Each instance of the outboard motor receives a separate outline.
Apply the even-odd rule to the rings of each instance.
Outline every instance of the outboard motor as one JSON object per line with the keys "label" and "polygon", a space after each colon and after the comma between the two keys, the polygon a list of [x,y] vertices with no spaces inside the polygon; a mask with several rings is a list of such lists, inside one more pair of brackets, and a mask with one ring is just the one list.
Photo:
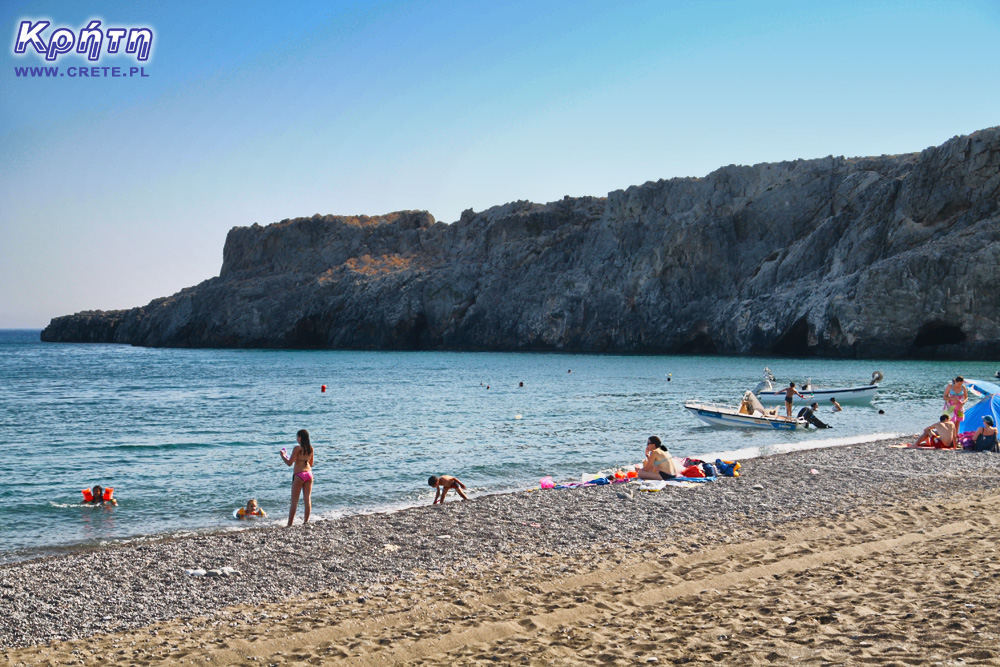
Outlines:
{"label": "outboard motor", "polygon": [[875,385],[881,382],[884,378],[884,374],[880,371],[877,370],[872,373],[872,379],[869,386]]}

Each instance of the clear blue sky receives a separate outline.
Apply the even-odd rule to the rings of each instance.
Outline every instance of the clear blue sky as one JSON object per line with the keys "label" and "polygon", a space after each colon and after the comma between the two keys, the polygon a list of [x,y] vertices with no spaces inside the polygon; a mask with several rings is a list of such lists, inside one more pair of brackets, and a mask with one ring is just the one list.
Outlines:
{"label": "clear blue sky", "polygon": [[[0,7],[0,32],[7,40],[0,65],[0,327],[42,327],[51,317],[83,310],[133,307],[218,274],[225,236],[230,227],[318,213],[375,214],[404,209],[425,209],[444,222],[455,221],[464,208],[480,209],[518,199],[546,202],[568,195],[595,195],[660,178],[703,175],[720,166],[832,155],[872,155],[913,152],[1000,122],[997,46],[1000,42],[1000,3],[995,0],[937,2],[765,2],[741,1],[530,2],[20,2],[5,0]],[[150,25],[156,34],[146,79],[18,79],[13,67],[43,64],[39,56],[12,54],[17,24],[28,17],[80,29],[93,17],[109,25]],[[105,58],[101,65],[137,64],[120,56]],[[65,68],[85,61],[65,55],[56,62]]]}

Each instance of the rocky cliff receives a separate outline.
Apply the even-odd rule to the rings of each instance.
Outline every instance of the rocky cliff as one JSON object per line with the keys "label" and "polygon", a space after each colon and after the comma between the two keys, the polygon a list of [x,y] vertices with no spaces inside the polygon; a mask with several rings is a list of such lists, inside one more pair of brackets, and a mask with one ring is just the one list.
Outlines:
{"label": "rocky cliff", "polygon": [[661,180],[610,193],[606,198],[568,198],[545,205],[519,201],[477,213],[468,210],[453,224],[438,223],[426,212],[408,211],[373,217],[317,216],[231,229],[226,242],[220,276],[144,306],[123,311],[93,311],[55,318],[42,334],[44,341],[113,342],[149,346],[497,350],[551,350],[599,352],[753,353],[847,357],[1000,358],[1000,128],[991,128],[911,155],[865,158],[829,158],[722,168],[703,178]]}

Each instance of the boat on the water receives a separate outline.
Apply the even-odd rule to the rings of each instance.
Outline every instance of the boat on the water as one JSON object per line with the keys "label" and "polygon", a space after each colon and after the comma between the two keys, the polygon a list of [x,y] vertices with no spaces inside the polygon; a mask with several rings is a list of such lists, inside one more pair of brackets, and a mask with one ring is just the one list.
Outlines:
{"label": "boat on the water", "polygon": [[808,423],[803,419],[781,415],[774,409],[768,410],[762,405],[753,392],[747,391],[744,395],[740,405],[735,407],[729,405],[692,401],[683,406],[697,418],[709,425],[772,430],[795,430],[807,428]]}
{"label": "boat on the water", "polygon": [[[793,402],[809,404],[816,401],[822,406],[829,403],[831,397],[841,404],[866,404],[872,401],[884,376],[880,371],[875,371],[869,384],[850,387],[823,387],[812,385],[811,380],[807,381],[803,386],[795,388],[806,397],[802,399],[793,394]],[[765,367],[763,380],[752,390],[764,405],[784,405],[786,388],[775,388],[773,384],[775,379],[770,370]]]}

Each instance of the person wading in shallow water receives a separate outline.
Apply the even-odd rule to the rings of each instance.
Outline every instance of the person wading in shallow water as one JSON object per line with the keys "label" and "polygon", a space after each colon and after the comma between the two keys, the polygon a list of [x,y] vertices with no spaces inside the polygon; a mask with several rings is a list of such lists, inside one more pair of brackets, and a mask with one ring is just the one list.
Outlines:
{"label": "person wading in shallow water", "polygon": [[287,526],[292,526],[297,509],[298,498],[301,491],[304,502],[304,523],[308,522],[311,512],[311,494],[313,483],[312,469],[314,457],[314,452],[308,431],[304,429],[297,432],[297,445],[290,455],[286,455],[284,448],[280,453],[283,461],[289,466],[294,466],[291,496],[291,504]]}

